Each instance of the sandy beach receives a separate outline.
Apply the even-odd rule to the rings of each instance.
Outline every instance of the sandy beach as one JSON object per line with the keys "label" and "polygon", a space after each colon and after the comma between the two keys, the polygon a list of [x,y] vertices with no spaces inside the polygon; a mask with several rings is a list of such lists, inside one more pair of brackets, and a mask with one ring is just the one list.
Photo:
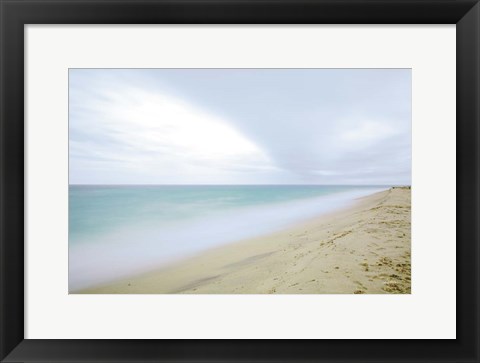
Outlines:
{"label": "sandy beach", "polygon": [[242,241],[213,249],[173,265],[147,273],[97,287],[80,291],[79,293],[128,294],[188,293],[199,294],[362,294],[411,293],[411,192],[409,187],[397,187],[356,200],[354,205],[346,209],[310,220],[294,228],[266,236]]}

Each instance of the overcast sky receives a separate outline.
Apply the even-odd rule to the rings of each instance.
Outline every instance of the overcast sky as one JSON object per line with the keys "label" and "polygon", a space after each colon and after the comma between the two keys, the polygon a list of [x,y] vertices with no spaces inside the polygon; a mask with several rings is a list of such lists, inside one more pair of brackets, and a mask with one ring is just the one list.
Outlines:
{"label": "overcast sky", "polygon": [[123,70],[101,69],[70,69],[69,74],[69,110],[70,184],[292,184],[409,185],[411,178],[411,71],[406,69],[209,69],[137,69]]}

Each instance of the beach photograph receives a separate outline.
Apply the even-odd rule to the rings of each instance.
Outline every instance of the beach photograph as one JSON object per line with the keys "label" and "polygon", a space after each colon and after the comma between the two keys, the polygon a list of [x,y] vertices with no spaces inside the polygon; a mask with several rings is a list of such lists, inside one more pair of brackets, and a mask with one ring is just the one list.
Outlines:
{"label": "beach photograph", "polygon": [[114,69],[72,68],[69,72],[68,290],[70,294],[411,294],[411,173],[412,138],[411,69],[203,68]]}

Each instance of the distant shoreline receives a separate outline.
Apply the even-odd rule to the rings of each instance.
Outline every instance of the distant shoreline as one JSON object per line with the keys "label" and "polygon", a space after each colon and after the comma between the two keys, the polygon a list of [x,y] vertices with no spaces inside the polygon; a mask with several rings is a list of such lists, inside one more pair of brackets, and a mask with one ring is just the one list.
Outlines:
{"label": "distant shoreline", "polygon": [[69,186],[121,186],[127,187],[130,186],[134,187],[145,186],[175,186],[173,187],[182,186],[196,186],[194,187],[203,186],[209,187],[214,186],[303,186],[309,186],[316,187],[321,186],[330,187],[334,187],[338,186],[343,187],[383,187],[387,188],[394,187],[404,187],[404,185],[397,185],[399,186],[388,184],[359,184],[361,185],[353,184],[277,184],[279,183],[273,184],[177,184],[114,184],[87,184],[69,183]]}
{"label": "distant shoreline", "polygon": [[171,266],[96,287],[72,293],[127,294],[185,293],[208,294],[255,294],[272,293],[295,294],[411,293],[410,237],[410,187],[393,187],[388,190],[361,198],[351,207],[313,219],[288,230],[215,248]]}

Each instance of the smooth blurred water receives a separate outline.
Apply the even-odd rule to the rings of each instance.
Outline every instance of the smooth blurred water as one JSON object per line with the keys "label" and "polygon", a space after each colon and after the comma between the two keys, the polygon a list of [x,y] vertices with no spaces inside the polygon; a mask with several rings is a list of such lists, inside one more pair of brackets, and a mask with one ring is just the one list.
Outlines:
{"label": "smooth blurred water", "polygon": [[90,186],[70,185],[69,190],[69,290],[71,291],[148,270],[197,253],[208,248],[286,228],[299,221],[346,206],[356,198],[389,188],[376,186],[325,186],[297,185],[253,186],[249,185],[201,186]]}

